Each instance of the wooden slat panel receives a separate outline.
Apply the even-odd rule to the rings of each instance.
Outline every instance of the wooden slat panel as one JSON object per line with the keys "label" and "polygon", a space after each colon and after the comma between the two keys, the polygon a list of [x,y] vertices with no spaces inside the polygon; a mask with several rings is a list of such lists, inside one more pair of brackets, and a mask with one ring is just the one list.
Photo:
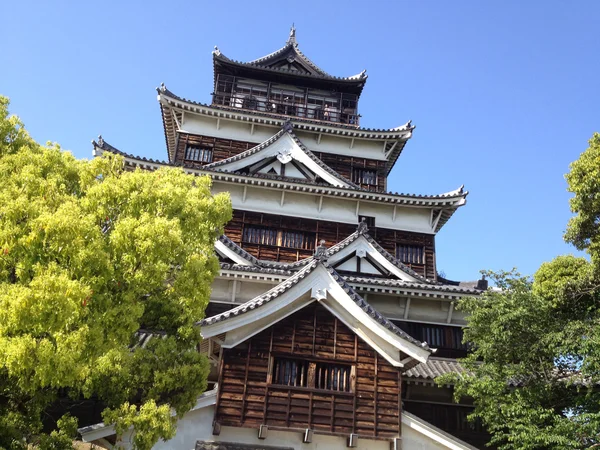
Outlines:
{"label": "wooden slat panel", "polygon": [[[274,426],[298,428],[311,428],[329,433],[348,433],[355,432],[366,436],[383,437],[399,435],[400,399],[401,378],[398,370],[377,355],[374,351],[320,305],[313,304],[254,336],[239,347],[224,350],[220,377],[221,383],[216,418],[221,425],[253,427],[263,424]],[[342,361],[356,366],[352,371],[351,392],[328,391],[311,388],[270,385],[269,355],[278,358],[307,358],[317,363]]]}

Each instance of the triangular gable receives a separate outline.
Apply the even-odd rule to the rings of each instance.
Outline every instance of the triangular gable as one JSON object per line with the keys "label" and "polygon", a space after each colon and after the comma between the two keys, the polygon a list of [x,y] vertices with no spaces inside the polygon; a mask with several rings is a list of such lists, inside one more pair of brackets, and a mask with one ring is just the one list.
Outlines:
{"label": "triangular gable", "polygon": [[234,347],[240,343],[313,302],[318,301],[391,364],[397,367],[403,367],[405,362],[401,358],[402,353],[421,362],[426,361],[431,352],[427,345],[413,338],[397,327],[373,308],[356,293],[331,266],[316,257],[304,268],[266,293],[224,313],[199,321],[202,336],[207,339],[226,332],[222,346],[226,348]]}
{"label": "triangular gable", "polygon": [[324,182],[336,187],[348,187],[359,189],[361,188],[327,166],[302,144],[299,138],[293,133],[291,123],[287,122],[282,130],[264,142],[238,155],[213,163],[205,165],[203,169],[216,169],[220,171],[250,174],[269,174],[273,169],[278,176],[315,181]]}
{"label": "triangular gable", "polygon": [[361,222],[356,232],[337,244],[325,250],[325,256],[327,260],[336,270],[361,274],[365,276],[382,276],[388,278],[395,278],[402,281],[434,284],[433,282],[420,275],[402,263],[378,244],[368,233],[368,229],[365,223]]}
{"label": "triangular gable", "polygon": [[293,25],[290,30],[290,34],[285,46],[263,57],[251,61],[250,64],[256,65],[262,67],[283,69],[311,75],[332,77],[315,64],[299,50],[296,38],[296,30]]}

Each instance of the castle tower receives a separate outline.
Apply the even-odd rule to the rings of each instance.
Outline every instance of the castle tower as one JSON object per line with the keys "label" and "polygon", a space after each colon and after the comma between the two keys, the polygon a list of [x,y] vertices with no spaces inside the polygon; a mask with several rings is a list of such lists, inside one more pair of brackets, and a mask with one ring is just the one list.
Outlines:
{"label": "castle tower", "polygon": [[177,437],[163,448],[231,449],[278,448],[390,448],[472,449],[486,442],[485,433],[465,421],[472,406],[452,404],[452,388],[438,388],[432,380],[442,373],[463,371],[455,359],[467,353],[461,339],[465,316],[453,308],[460,297],[479,294],[485,283],[458,283],[439,277],[436,269],[435,236],[467,198],[463,187],[438,195],[387,193],[387,178],[416,128],[409,121],[393,129],[360,128],[359,100],[367,78],[365,70],[351,77],[332,76],[316,65],[300,50],[293,26],[283,48],[248,63],[227,58],[216,46],[213,52],[214,88],[210,104],[192,101],[176,95],[163,84],[157,89],[165,133],[168,162],[150,160],[119,151],[101,139],[94,143],[95,155],[110,152],[123,154],[128,167],[152,170],[170,164],[213,179],[213,192],[230,192],[235,215],[214,247],[221,262],[221,271],[214,283],[206,318],[199,323],[204,340],[201,350],[212,360],[211,389],[199,399],[197,407],[180,420]]}

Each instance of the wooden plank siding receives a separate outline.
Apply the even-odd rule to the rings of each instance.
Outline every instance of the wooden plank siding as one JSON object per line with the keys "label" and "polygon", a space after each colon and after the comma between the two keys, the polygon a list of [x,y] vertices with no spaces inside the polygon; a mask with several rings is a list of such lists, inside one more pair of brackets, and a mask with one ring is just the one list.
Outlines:
{"label": "wooden plank siding", "polygon": [[[269,245],[262,245],[244,242],[244,227],[257,225],[284,230],[307,232],[314,236],[316,246],[320,240],[325,240],[326,247],[331,247],[355,232],[357,225],[259,213],[240,210],[235,210],[232,219],[225,227],[225,234],[233,241],[254,256],[260,259],[285,262],[292,262],[312,256],[315,251],[298,249]],[[406,264],[418,273],[431,279],[436,279],[434,236],[425,234],[380,228],[371,228],[368,233],[375,238],[380,245],[393,255],[396,255],[396,245],[409,245],[422,246],[424,250],[424,264]]]}
{"label": "wooden plank siding", "polygon": [[185,155],[187,145],[190,145],[212,150],[212,162],[220,161],[243,152],[257,145],[258,143],[219,138],[207,136],[183,133],[178,133],[178,141],[174,164],[185,164],[192,167],[201,168],[205,163],[186,160]]}
{"label": "wooden plank siding", "polygon": [[[366,437],[382,439],[400,436],[401,422],[401,382],[400,371],[392,366],[321,305],[314,303],[261,332],[235,348],[225,349],[222,358],[223,363],[219,376],[219,387],[215,418],[219,425],[256,428],[263,424],[269,427],[302,430],[309,428],[323,434],[346,435],[353,433]],[[353,368],[351,392],[343,392],[312,388],[277,385],[272,383],[273,358],[281,356],[312,361],[350,364]]]}
{"label": "wooden plank siding", "polygon": [[354,181],[353,176],[353,170],[358,169],[377,170],[377,185],[360,184],[361,187],[378,192],[385,192],[387,188],[386,184],[385,167],[385,161],[374,160],[365,158],[360,158],[343,155],[339,155],[319,152],[314,152],[316,156],[327,165],[340,174],[350,180]]}
{"label": "wooden plank siding", "polygon": [[[207,136],[184,133],[178,133],[178,140],[177,149],[175,155],[175,164],[185,164],[192,167],[200,168],[209,162],[199,162],[190,160],[186,160],[186,149],[188,145],[194,146],[199,148],[212,150],[212,162],[220,161],[243,152],[259,144],[259,142],[252,142],[218,138]],[[361,187],[380,192],[385,192],[386,188],[385,165],[384,161],[373,160],[364,158],[358,158],[319,152],[315,152],[315,155],[331,168],[350,180],[353,180],[353,169],[368,169],[377,171],[377,185],[373,186],[371,185],[361,184]]]}

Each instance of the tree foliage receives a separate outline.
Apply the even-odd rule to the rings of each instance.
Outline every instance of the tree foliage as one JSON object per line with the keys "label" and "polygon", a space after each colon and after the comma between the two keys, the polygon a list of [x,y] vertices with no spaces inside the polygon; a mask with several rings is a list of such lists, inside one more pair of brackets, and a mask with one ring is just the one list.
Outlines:
{"label": "tree foliage", "polygon": [[531,279],[512,272],[489,273],[497,288],[489,290],[478,298],[464,298],[458,307],[469,315],[464,340],[472,344],[473,352],[462,362],[469,371],[465,376],[444,376],[438,383],[454,383],[456,397],[473,397],[476,407],[473,418],[478,417],[493,435],[492,442],[501,449],[565,449],[587,449],[600,447],[600,183],[600,135],[595,134],[590,141],[590,146],[571,167],[570,173],[566,176],[570,190],[574,195],[570,205],[576,215],[569,223],[565,239],[589,254],[589,259],[571,256],[560,256],[542,265]]}
{"label": "tree foliage", "polygon": [[[79,398],[97,398],[107,406],[104,418],[122,431],[133,425],[137,448],[147,449],[158,439],[172,437],[171,407],[178,415],[188,411],[205,387],[209,363],[195,350],[200,338],[195,322],[201,318],[209,299],[211,283],[219,268],[213,250],[214,241],[232,215],[228,195],[210,195],[210,178],[188,176],[178,169],[161,169],[153,172],[125,171],[122,158],[111,156],[79,161],[55,144],[40,146],[28,134],[17,117],[8,115],[8,99],[0,98],[0,320],[0,447],[18,449],[31,442],[45,448],[63,448],[58,443],[73,431],[72,420],[65,417],[53,435],[42,433],[42,417],[59,394]],[[144,346],[135,345],[139,329],[161,332]]]}

